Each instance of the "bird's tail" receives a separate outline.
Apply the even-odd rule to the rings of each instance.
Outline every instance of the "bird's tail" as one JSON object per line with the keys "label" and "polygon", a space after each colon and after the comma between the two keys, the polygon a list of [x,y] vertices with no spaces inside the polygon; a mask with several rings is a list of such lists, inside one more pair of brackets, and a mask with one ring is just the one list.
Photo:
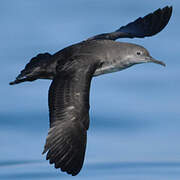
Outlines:
{"label": "bird's tail", "polygon": [[51,74],[47,72],[47,66],[50,62],[51,58],[52,55],[48,53],[43,53],[45,54],[39,54],[35,57],[30,60],[30,61],[21,72],[16,78],[16,79],[8,84],[12,85],[27,81],[33,81],[39,78],[42,79],[51,79],[47,76],[50,76]]}

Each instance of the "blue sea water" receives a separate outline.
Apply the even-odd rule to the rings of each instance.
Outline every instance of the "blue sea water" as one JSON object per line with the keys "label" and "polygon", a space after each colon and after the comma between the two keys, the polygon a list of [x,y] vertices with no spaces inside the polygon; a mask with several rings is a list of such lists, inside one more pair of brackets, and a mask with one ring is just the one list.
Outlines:
{"label": "blue sea water", "polygon": [[[46,0],[30,1],[16,0],[18,1],[0,0],[0,20],[1,24],[0,37],[0,54],[1,62],[0,79],[1,83],[0,94],[0,180],[13,180],[66,179],[123,180],[180,180],[180,83],[180,63],[179,58],[180,38],[179,34],[180,24],[180,0],[158,0],[154,1],[132,0],[121,1],[113,0],[109,1],[103,0],[72,0],[50,1]],[[140,44],[146,47],[156,59],[162,60],[167,64],[166,68],[153,64],[144,64],[135,66],[123,71],[93,78],[91,88],[90,101],[91,107],[90,114],[91,118],[85,162],[82,170],[78,176],[72,177],[55,169],[45,160],[45,156],[41,155],[49,126],[48,117],[47,95],[50,81],[42,79],[32,83],[25,83],[15,86],[9,86],[8,83],[14,79],[30,58],[41,52],[48,52],[53,53],[69,45],[80,41],[99,33],[112,31],[133,20],[166,5],[173,5],[173,15],[167,27],[160,33],[154,37],[142,39],[126,39],[120,40]]]}

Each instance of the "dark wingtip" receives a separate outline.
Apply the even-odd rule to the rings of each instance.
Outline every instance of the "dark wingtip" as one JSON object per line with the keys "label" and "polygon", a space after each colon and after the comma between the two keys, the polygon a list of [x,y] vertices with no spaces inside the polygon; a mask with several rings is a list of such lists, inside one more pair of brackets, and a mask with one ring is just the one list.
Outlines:
{"label": "dark wingtip", "polygon": [[168,9],[169,7],[170,13],[170,18],[172,16],[173,6],[167,6]]}
{"label": "dark wingtip", "polygon": [[173,9],[173,6],[165,6],[162,10],[162,11],[170,13],[169,14],[169,20],[171,18]]}
{"label": "dark wingtip", "polygon": [[[159,10],[160,10],[162,15],[164,19],[163,19],[161,20],[162,22],[163,24],[163,20],[164,20],[164,24],[162,26],[162,27],[159,32],[163,29],[164,29],[164,27],[168,24],[170,19],[172,15],[173,7],[171,6],[165,6],[164,8],[160,9]],[[158,10],[154,12],[154,14],[158,11]]]}
{"label": "dark wingtip", "polygon": [[[152,20],[152,24],[148,24],[151,25],[152,31],[148,32],[148,30],[146,35],[146,33],[143,35],[148,36],[152,36],[157,34],[164,29],[169,22],[170,18],[171,18],[172,14],[173,7],[171,6],[165,6],[164,8],[160,8],[154,11],[154,12],[143,17],[143,19],[148,19],[146,20],[150,19],[155,21],[153,22]],[[159,20],[159,24],[158,22]]]}
{"label": "dark wingtip", "polygon": [[166,6],[162,9],[169,9],[172,14],[173,7],[172,5],[170,6],[166,5],[168,6]]}
{"label": "dark wingtip", "polygon": [[129,35],[126,37],[130,37],[131,34],[133,38],[134,37],[142,38],[152,36],[157,34],[165,28],[169,21],[172,15],[173,6],[165,6],[164,8],[160,8],[151,13],[150,13],[143,17],[141,17],[130,23],[125,26],[123,26],[116,31],[127,33]]}
{"label": "dark wingtip", "polygon": [[171,6],[165,6],[164,8],[160,8],[151,13],[147,14],[146,16],[137,18],[135,21],[131,22],[126,25],[121,27],[115,31],[110,33],[106,33],[97,35],[90,38],[87,40],[102,39],[115,40],[119,38],[140,38],[149,37],[157,34],[165,28],[165,27],[168,23],[172,15],[173,7]]}

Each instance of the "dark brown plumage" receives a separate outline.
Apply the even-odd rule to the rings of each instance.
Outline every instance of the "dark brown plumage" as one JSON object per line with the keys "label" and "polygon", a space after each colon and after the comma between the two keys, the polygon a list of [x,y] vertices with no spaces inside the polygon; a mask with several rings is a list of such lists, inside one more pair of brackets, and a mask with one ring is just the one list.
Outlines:
{"label": "dark brown plumage", "polygon": [[120,28],[114,32],[97,35],[86,40],[63,49],[52,55],[48,53],[40,54],[33,58],[31,60],[25,67],[13,82],[10,83],[11,85],[20,83],[26,81],[33,81],[37,79],[51,79],[53,80],[49,89],[49,111],[50,127],[44,148],[43,154],[47,152],[46,160],[49,160],[50,164],[54,164],[55,168],[59,168],[71,175],[77,175],[80,171],[83,165],[86,147],[87,137],[87,131],[89,127],[89,95],[90,85],[92,77],[103,74],[122,70],[136,64],[149,62],[153,62],[159,64],[166,65],[162,62],[154,59],[144,47],[135,44],[118,42],[113,41],[119,38],[132,38],[136,37],[141,38],[154,35],[161,31],[168,23],[172,13],[172,7],[165,7],[136,20]]}

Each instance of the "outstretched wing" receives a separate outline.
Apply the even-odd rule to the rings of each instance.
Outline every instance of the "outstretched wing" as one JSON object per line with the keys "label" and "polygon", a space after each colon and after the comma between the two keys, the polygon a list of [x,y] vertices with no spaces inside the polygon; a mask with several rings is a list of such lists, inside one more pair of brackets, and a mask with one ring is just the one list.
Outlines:
{"label": "outstretched wing", "polygon": [[142,18],[141,17],[130,23],[125,26],[120,27],[119,29],[113,32],[109,33],[100,34],[90,38],[87,40],[100,39],[104,39],[115,40],[119,38],[133,38],[137,37],[138,38],[142,38],[155,35],[156,34],[160,32],[168,23],[172,14],[172,7],[169,7],[167,6],[162,9],[159,9],[147,15]]}
{"label": "outstretched wing", "polygon": [[48,151],[46,158],[51,164],[54,163],[56,168],[61,168],[62,171],[66,171],[68,174],[77,175],[81,169],[83,164],[86,146],[86,140],[87,132],[89,125],[89,93],[91,80],[94,72],[98,66],[96,62],[88,56],[77,56],[60,63],[62,63],[57,67],[58,74],[54,79],[50,87],[49,92],[49,100],[50,122],[50,127],[46,141],[44,149],[43,154]]}

